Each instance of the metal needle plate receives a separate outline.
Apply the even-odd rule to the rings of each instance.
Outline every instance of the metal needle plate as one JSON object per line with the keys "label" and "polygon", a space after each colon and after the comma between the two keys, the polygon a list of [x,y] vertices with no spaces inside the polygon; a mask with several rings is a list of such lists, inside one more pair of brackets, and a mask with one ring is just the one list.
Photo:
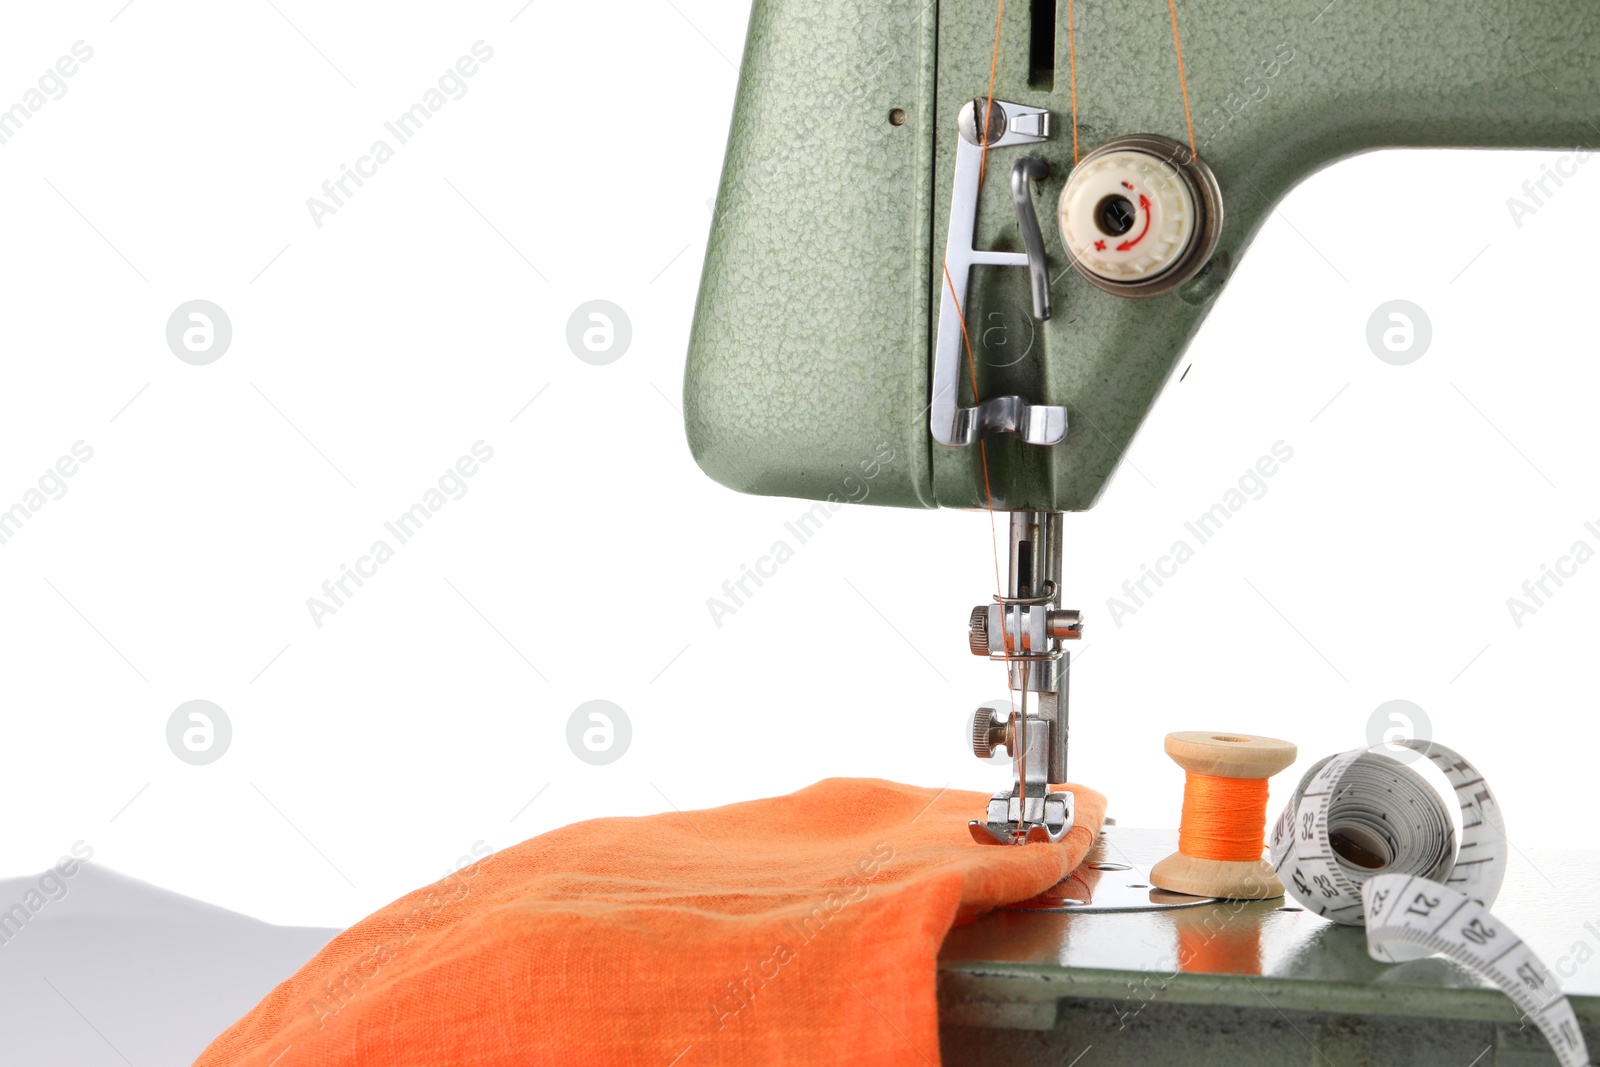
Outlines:
{"label": "metal needle plate", "polygon": [[1192,896],[1159,889],[1149,884],[1148,871],[1124,861],[1115,846],[1115,825],[1106,825],[1083,861],[1069,877],[1036,897],[1001,910],[1067,913],[1164,910],[1214,903],[1217,898]]}

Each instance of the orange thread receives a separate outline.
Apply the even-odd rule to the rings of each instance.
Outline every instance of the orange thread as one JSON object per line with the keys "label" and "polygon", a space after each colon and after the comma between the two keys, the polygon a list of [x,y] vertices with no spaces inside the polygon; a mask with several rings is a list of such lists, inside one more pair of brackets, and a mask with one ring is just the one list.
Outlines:
{"label": "orange thread", "polygon": [[1173,34],[1179,75],[1189,141],[1192,155],[1197,155],[1184,67],[1175,6],[1175,0],[1169,0],[1169,8],[1171,15]]}
{"label": "orange thread", "polygon": [[1072,117],[1074,167],[1079,162],[1078,106],[1076,87],[1076,79],[1073,4],[1072,0],[1067,1],[1067,31],[1069,50],[1069,77]]}
{"label": "orange thread", "polygon": [[982,132],[979,187],[982,188],[986,174],[986,164],[989,141],[989,122],[993,109],[994,93],[1000,45],[1004,5],[1004,0],[999,0],[996,20],[986,109],[979,127]]}
{"label": "orange thread", "polygon": [[[1003,20],[1004,0],[998,0],[988,91],[982,125],[979,189],[983,185],[986,172],[987,152],[989,144],[988,121],[992,114]],[[997,596],[1004,596],[1005,589],[1000,575],[997,524],[985,442],[979,438],[980,461],[984,485],[986,507],[991,521],[991,535],[997,592]],[[979,403],[979,391],[973,350],[965,321],[960,295],[956,293],[946,262],[942,267],[946,284],[952,296],[962,333],[974,405]],[[1009,665],[1007,669],[1008,691],[1013,693]],[[1008,655],[1010,651],[1010,640],[1007,636],[1004,641]]]}
{"label": "orange thread", "polygon": [[[998,564],[998,539],[993,499],[984,441],[980,436],[979,445],[987,509],[990,517],[997,593],[1004,594]],[[969,370],[974,406],[978,403],[978,388],[973,351],[965,322],[960,298],[956,293],[946,262],[944,266],[945,282],[951,294],[961,328]],[[1008,653],[1010,642],[1008,636],[1005,640]]]}
{"label": "orange thread", "polygon": [[[989,124],[992,114],[1003,20],[1004,0],[998,0],[986,107],[981,126],[980,166],[979,189],[983,187],[986,175],[986,165],[989,142]],[[1005,588],[1000,576],[997,526],[987,458],[986,443],[979,437],[980,459],[985,487],[986,503],[991,521],[991,533],[997,592],[997,596],[1004,596]],[[968,363],[974,406],[979,403],[979,393],[972,347],[967,331],[959,296],[955,296],[952,283],[951,287],[961,325]],[[1010,651],[1010,641],[1002,629],[1003,642],[1008,655]],[[1008,691],[1011,690],[1010,669],[1007,664]],[[946,281],[950,281],[946,266]]]}
{"label": "orange thread", "polygon": [[1261,858],[1265,833],[1268,778],[1237,779],[1187,772],[1179,835],[1179,852],[1192,858],[1238,862],[1256,861]]}

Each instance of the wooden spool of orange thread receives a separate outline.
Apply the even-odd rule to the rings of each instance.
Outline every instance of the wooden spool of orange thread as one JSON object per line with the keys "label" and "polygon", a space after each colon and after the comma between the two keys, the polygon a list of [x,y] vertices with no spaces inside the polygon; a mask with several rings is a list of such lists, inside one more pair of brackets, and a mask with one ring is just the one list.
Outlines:
{"label": "wooden spool of orange thread", "polygon": [[1283,895],[1283,886],[1262,856],[1265,837],[1268,778],[1292,764],[1298,752],[1294,743],[1256,735],[1186,731],[1167,734],[1163,750],[1187,772],[1178,851],[1157,863],[1151,870],[1151,883],[1165,890],[1192,895],[1233,899],[1266,899]]}

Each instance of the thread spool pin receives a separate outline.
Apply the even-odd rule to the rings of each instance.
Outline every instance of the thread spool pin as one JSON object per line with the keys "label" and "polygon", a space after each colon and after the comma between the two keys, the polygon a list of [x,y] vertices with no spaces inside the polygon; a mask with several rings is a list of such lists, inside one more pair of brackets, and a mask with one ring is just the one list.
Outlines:
{"label": "thread spool pin", "polygon": [[[1190,775],[1185,786],[1185,819],[1180,831],[1180,849],[1151,868],[1150,883],[1165,890],[1192,895],[1236,899],[1267,899],[1283,895],[1284,889],[1271,867],[1260,855],[1264,841],[1266,818],[1266,780],[1294,762],[1298,750],[1292,742],[1256,735],[1201,731],[1186,731],[1167,734],[1163,751]],[[1238,825],[1190,825],[1205,816],[1201,798],[1215,795],[1250,807],[1230,813]],[[1253,786],[1235,786],[1215,779],[1260,783],[1258,799]],[[1213,836],[1226,829],[1234,836],[1220,846]],[[1207,821],[1221,821],[1224,813],[1218,810]],[[1253,851],[1256,858],[1243,858],[1240,853]]]}

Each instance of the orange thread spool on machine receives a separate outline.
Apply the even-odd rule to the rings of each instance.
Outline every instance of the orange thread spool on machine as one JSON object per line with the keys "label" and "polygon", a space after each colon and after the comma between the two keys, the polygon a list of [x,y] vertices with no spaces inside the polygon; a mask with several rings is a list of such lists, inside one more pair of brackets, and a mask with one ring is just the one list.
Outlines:
{"label": "orange thread spool on machine", "polygon": [[1163,750],[1187,773],[1178,850],[1152,867],[1150,882],[1161,889],[1190,895],[1236,899],[1266,899],[1283,895],[1283,886],[1263,857],[1269,778],[1294,762],[1298,750],[1292,742],[1256,735],[1186,731],[1167,734]]}

